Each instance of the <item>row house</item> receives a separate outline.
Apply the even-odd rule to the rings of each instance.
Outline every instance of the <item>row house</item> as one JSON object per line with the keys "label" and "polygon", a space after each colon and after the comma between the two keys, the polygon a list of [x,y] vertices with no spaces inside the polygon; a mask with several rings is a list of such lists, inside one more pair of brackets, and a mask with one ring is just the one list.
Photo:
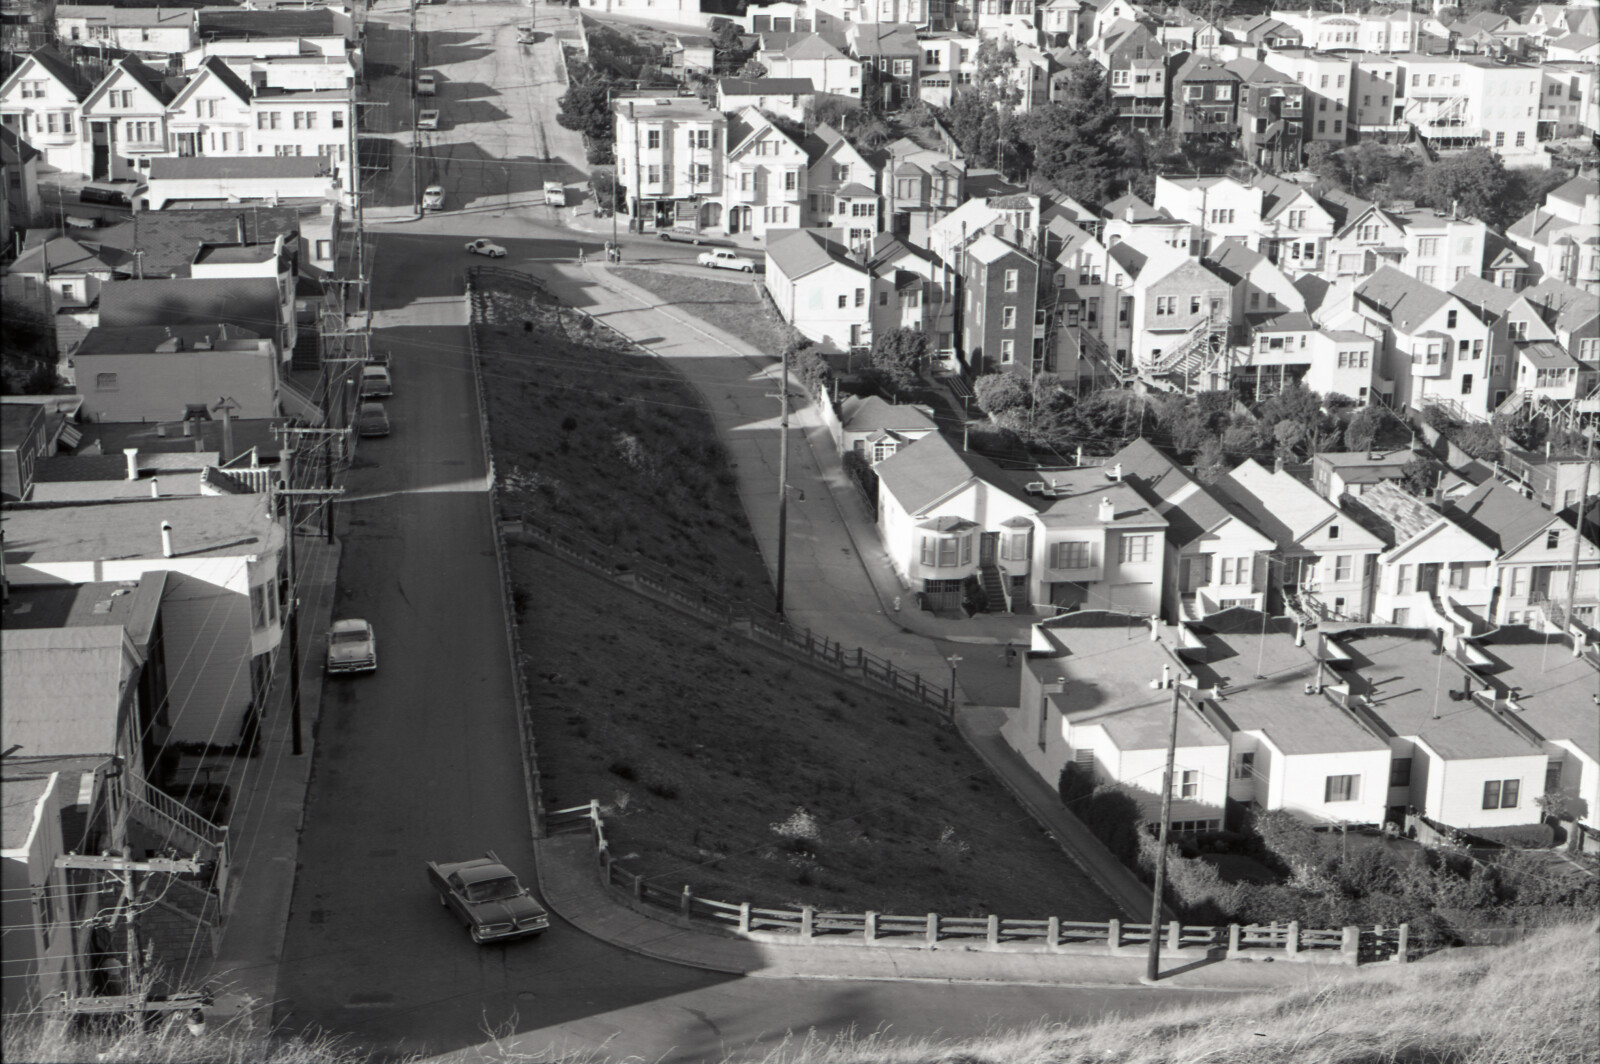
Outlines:
{"label": "row house", "polygon": [[1151,616],[1160,608],[1167,522],[1130,484],[1108,480],[1099,468],[1043,473],[1003,470],[983,457],[958,449],[937,432],[920,439],[878,464],[878,529],[888,557],[904,585],[918,596],[919,605],[934,610],[957,609],[981,596],[990,610],[1030,613],[1057,610],[1114,608]]}
{"label": "row house", "polygon": [[1530,36],[1545,40],[1561,38],[1569,34],[1577,34],[1600,38],[1600,12],[1590,5],[1572,4],[1539,3],[1524,17],[1523,24]]}
{"label": "row house", "polygon": [[1321,620],[1365,621],[1370,617],[1378,557],[1385,547],[1384,542],[1284,469],[1270,470],[1250,458],[1212,484],[1211,490],[1248,515],[1255,527],[1275,542],[1267,573],[1270,610],[1285,608],[1300,616]]}
{"label": "row house", "polygon": [[1311,485],[1320,496],[1337,504],[1346,495],[1360,497],[1379,483],[1401,484],[1405,478],[1405,467],[1419,457],[1409,447],[1386,451],[1378,450],[1363,452],[1318,452],[1312,456]]}
{"label": "row house", "polygon": [[1104,43],[1117,32],[1118,24],[1124,22],[1136,22],[1146,18],[1146,13],[1127,0],[1107,0],[1103,3],[1098,3],[1094,0],[1084,0],[1087,19],[1087,33],[1082,35],[1080,47],[1087,47],[1097,58],[1103,55]]}
{"label": "row house", "polygon": [[1015,244],[987,232],[962,247],[955,258],[961,293],[959,321],[960,352],[969,378],[991,373],[1011,373],[1030,380],[1042,373],[1056,373],[1052,289],[1040,283],[1049,280],[1039,258]]}
{"label": "row house", "polygon": [[721,167],[725,183],[720,205],[722,218],[718,218],[719,205],[712,202],[700,216],[700,223],[711,228],[722,224],[730,234],[751,233],[762,238],[772,228],[788,229],[801,225],[807,202],[807,154],[798,143],[751,106],[727,121],[726,132],[730,146]]}
{"label": "row house", "polygon": [[1107,461],[1107,475],[1135,487],[1166,521],[1163,615],[1174,624],[1183,619],[1200,619],[1215,613],[1237,608],[1260,610],[1266,608],[1269,577],[1269,558],[1275,544],[1253,522],[1248,513],[1197,481],[1169,456],[1144,439],[1136,439]]}
{"label": "row house", "polygon": [[1256,53],[1266,50],[1277,50],[1304,46],[1304,39],[1300,29],[1270,13],[1264,13],[1224,21],[1223,29],[1231,40],[1252,46]]}
{"label": "row house", "polygon": [[1507,325],[1487,319],[1470,303],[1385,266],[1356,286],[1351,307],[1343,317],[1325,315],[1324,324],[1337,328],[1347,327],[1383,337],[1384,375],[1396,382],[1395,404],[1419,411],[1430,405],[1439,405],[1455,417],[1483,420],[1505,399],[1511,380],[1506,354],[1509,348]]}
{"label": "row house", "polygon": [[1241,79],[1239,114],[1241,154],[1248,160],[1267,171],[1298,169],[1303,156],[1305,138],[1306,94],[1304,87],[1285,74],[1254,58],[1239,58],[1225,65]]}
{"label": "row house", "polygon": [[1496,406],[1495,413],[1544,412],[1561,420],[1577,412],[1581,401],[1591,400],[1600,384],[1600,298],[1550,278],[1520,292],[1471,277],[1454,286],[1450,292],[1472,305],[1484,318],[1505,321],[1512,352],[1512,384],[1508,397]]}
{"label": "row house", "polygon": [[1268,52],[1262,56],[1262,61],[1305,87],[1304,142],[1308,145],[1318,142],[1340,145],[1354,140],[1352,97],[1354,90],[1354,60],[1348,56],[1331,54],[1308,48],[1292,48]]}
{"label": "row house", "polygon": [[1592,178],[1575,177],[1546,194],[1543,206],[1530,212],[1507,229],[1507,237],[1533,260],[1543,277],[1554,279],[1589,292],[1600,293],[1600,236],[1595,235],[1600,223],[1600,183]]}
{"label": "row house", "polygon": [[1075,51],[1081,48],[1085,42],[1083,36],[1087,22],[1085,15],[1095,9],[1093,4],[1087,0],[1040,0],[1036,5],[1039,29],[1045,44],[1054,49],[1067,49]]}
{"label": "row house", "polygon": [[50,236],[27,245],[7,269],[0,286],[14,314],[27,315],[53,333],[58,351],[67,352],[86,330],[85,318],[97,315],[101,289],[112,281],[132,277],[136,268],[135,257],[119,249],[65,235]]}
{"label": "row house", "polygon": [[1484,272],[1490,237],[1487,227],[1476,219],[1455,217],[1448,212],[1404,205],[1385,208],[1370,204],[1352,213],[1328,242],[1327,267],[1324,275],[1329,281],[1367,276],[1381,268],[1395,269],[1431,286],[1446,287]]}
{"label": "row house", "polygon": [[1164,128],[1167,123],[1168,77],[1168,52],[1147,23],[1126,23],[1105,46],[1106,82],[1111,101],[1120,121],[1131,129],[1152,130]]}
{"label": "row house", "polygon": [[767,77],[754,79],[738,78],[720,78],[717,82],[717,109],[725,113],[735,113],[750,108],[799,123],[804,123],[812,105],[815,89],[808,78],[775,78]]}
{"label": "row house", "polygon": [[[1600,548],[1585,539],[1558,514],[1544,508],[1512,486],[1491,478],[1467,495],[1444,502],[1443,513],[1495,550],[1494,588],[1488,618],[1491,622],[1514,625],[1521,624],[1560,631],[1566,629],[1561,616],[1569,591],[1573,594],[1576,619],[1592,625],[1600,598]],[[1578,565],[1575,586],[1572,582],[1575,546]]]}
{"label": "row house", "polygon": [[803,78],[809,80],[817,93],[860,100],[862,96],[864,83],[862,61],[847,55],[819,34],[812,34],[773,50],[763,48],[756,57],[768,70],[769,77],[791,79]]}
{"label": "row house", "polygon": [[919,76],[919,96],[923,103],[948,109],[956,93],[973,85],[977,69],[977,58],[981,41],[975,33],[963,32],[941,32],[922,35],[920,39],[923,55]]}
{"label": "row house", "polygon": [[717,109],[694,98],[641,96],[614,99],[611,106],[615,116],[615,151],[619,183],[628,193],[627,210],[640,228],[669,229],[676,225],[698,229],[712,223],[712,202],[723,200],[728,121]]}
{"label": "row house", "polygon": [[928,149],[907,137],[889,144],[883,187],[888,215],[886,230],[916,244],[927,245],[932,229],[965,203],[967,164],[956,148],[941,150]]}
{"label": "row house", "polygon": [[1169,247],[1147,257],[1142,263],[1128,261],[1129,268],[1138,267],[1127,288],[1130,300],[1129,345],[1133,364],[1142,373],[1153,377],[1176,377],[1201,389],[1223,387],[1226,380],[1233,292],[1231,283],[1186,250]]}
{"label": "row house", "polygon": [[1594,91],[1596,76],[1594,62],[1582,64],[1545,64],[1540,69],[1542,81],[1536,135],[1538,141],[1580,136],[1595,129],[1594,114],[1587,102]]}
{"label": "row house", "polygon": [[1239,241],[1229,238],[1215,245],[1201,261],[1212,273],[1230,284],[1231,291],[1229,323],[1234,337],[1248,336],[1251,330],[1269,324],[1279,316],[1305,311],[1305,298],[1287,275],[1260,253],[1252,250]]}
{"label": "row house", "polygon": [[1233,140],[1238,136],[1239,95],[1243,84],[1239,75],[1228,68],[1223,61],[1202,55],[1193,55],[1181,65],[1172,78],[1171,125],[1181,136]]}
{"label": "row house", "polygon": [[1156,18],[1158,39],[1172,52],[1201,53],[1216,55],[1220,46],[1224,45],[1225,33],[1219,25],[1190,13],[1184,7],[1180,6]]}
{"label": "row house", "polygon": [[923,56],[923,50],[913,25],[902,23],[851,23],[846,27],[845,40],[851,54],[861,62],[863,70],[863,99],[868,92],[875,93],[879,106],[892,111],[918,95],[918,68]]}
{"label": "row house", "polygon": [[1374,575],[1372,621],[1403,626],[1451,628],[1460,622],[1462,607],[1486,619],[1494,594],[1497,549],[1460,522],[1417,499],[1393,483],[1382,481],[1370,485],[1357,499],[1347,495],[1339,500],[1342,507],[1385,543],[1385,550],[1379,555]]}
{"label": "row house", "polygon": [[862,262],[853,257],[843,242],[844,233],[837,229],[769,229],[766,239],[764,284],[782,318],[825,351],[839,354],[871,346],[872,339],[872,307],[877,303],[876,292],[881,285],[890,284],[875,277]]}
{"label": "row house", "polygon": [[834,36],[844,36],[853,25],[908,24],[914,27],[932,29],[950,17],[950,4],[939,0],[811,0],[807,5],[818,32]]}
{"label": "row house", "polygon": [[1322,396],[1342,395],[1363,406],[1375,401],[1388,403],[1393,390],[1392,382],[1382,375],[1383,354],[1380,339],[1358,331],[1320,328],[1303,312],[1290,312],[1262,321],[1250,330],[1245,346],[1236,349],[1232,379],[1247,403],[1264,399],[1295,379]]}
{"label": "row house", "polygon": [[1307,187],[1261,174],[1248,184],[1230,177],[1157,177],[1154,208],[1202,229],[1205,242],[1231,238],[1263,254],[1268,260],[1291,276],[1321,272],[1325,262],[1325,248],[1334,231],[1333,218]]}
{"label": "row house", "polygon": [[880,335],[897,328],[915,328],[930,338],[935,369],[945,372],[958,372],[955,342],[955,325],[957,302],[955,274],[944,261],[928,250],[911,244],[892,234],[880,233],[874,238],[866,265],[875,276],[891,283],[878,285],[872,309],[871,326],[873,335]]}
{"label": "row house", "polygon": [[73,46],[106,47],[141,56],[164,59],[168,56],[186,53],[196,42],[197,18],[195,9],[179,7],[122,7],[95,5],[62,5],[56,6],[55,17],[58,39]]}
{"label": "row house", "polygon": [[858,247],[871,240],[883,227],[879,163],[865,155],[833,127],[823,123],[807,136],[802,144],[807,160],[804,226],[825,227],[836,226],[844,230],[848,246]]}
{"label": "row house", "polygon": [[930,229],[926,242],[927,247],[946,261],[956,262],[959,257],[960,249],[983,234],[993,234],[1030,252],[1042,251],[1042,198],[1032,191],[970,198]]}
{"label": "row house", "polygon": [[41,153],[24,138],[7,126],[0,125],[0,239],[9,247],[15,247],[13,234],[43,218],[44,205],[38,180]]}

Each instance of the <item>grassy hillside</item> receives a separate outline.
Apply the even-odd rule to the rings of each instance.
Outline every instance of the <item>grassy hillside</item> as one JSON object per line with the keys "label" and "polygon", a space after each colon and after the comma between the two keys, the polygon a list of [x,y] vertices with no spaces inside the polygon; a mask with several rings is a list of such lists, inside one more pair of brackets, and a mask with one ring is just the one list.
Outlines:
{"label": "grassy hillside", "polygon": [[1595,924],[1550,929],[1517,946],[1467,950],[1439,955],[1405,967],[1376,967],[1317,991],[1218,999],[1217,1003],[1078,1028],[1040,1027],[964,1043],[878,1039],[800,1044],[753,1059],[765,1064],[1250,1064],[1578,1064],[1600,1059],[1600,984]]}

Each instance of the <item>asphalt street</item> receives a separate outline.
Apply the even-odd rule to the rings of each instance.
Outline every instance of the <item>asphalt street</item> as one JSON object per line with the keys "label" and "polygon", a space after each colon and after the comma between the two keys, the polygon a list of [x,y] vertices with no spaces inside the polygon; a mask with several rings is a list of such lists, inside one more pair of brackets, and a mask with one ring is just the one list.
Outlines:
{"label": "asphalt street", "polygon": [[[697,1062],[808,1030],[966,1036],[1046,1019],[1079,1021],[1112,1012],[1132,1013],[1204,995],[1175,990],[1059,989],[730,978],[652,961],[599,942],[558,921],[539,939],[479,948],[439,907],[423,876],[427,859],[458,859],[492,849],[529,883],[534,879],[511,686],[463,307],[459,301],[467,238],[488,234],[506,245],[511,269],[576,255],[578,241],[540,206],[503,201],[483,181],[492,164],[439,170],[454,210],[377,231],[372,304],[379,327],[373,342],[393,355],[392,436],[363,442],[338,513],[345,550],[334,617],[365,617],[377,626],[380,666],[375,675],[330,681],[325,693],[290,920],[282,952],[276,1020],[287,1031],[319,1027],[385,1053],[465,1051],[473,1057],[601,1047],[610,1055]],[[424,20],[449,18],[449,50],[429,50],[446,94],[464,83],[485,100],[501,97],[506,33],[471,35],[471,21],[504,28],[526,20],[526,7],[458,4],[424,10]],[[547,82],[522,105],[552,115],[559,87]],[[640,241],[661,256],[690,259],[695,251]],[[485,107],[472,113],[486,125],[507,122]],[[468,130],[472,143],[489,152],[501,144]]]}

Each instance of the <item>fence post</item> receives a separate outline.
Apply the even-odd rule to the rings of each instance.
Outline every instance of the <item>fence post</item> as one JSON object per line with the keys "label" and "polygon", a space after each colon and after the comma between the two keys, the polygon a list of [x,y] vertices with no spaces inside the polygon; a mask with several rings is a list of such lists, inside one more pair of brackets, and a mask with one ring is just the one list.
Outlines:
{"label": "fence post", "polygon": [[1237,957],[1240,952],[1240,925],[1231,922],[1228,926],[1228,939],[1227,954],[1230,959]]}
{"label": "fence post", "polygon": [[680,914],[686,919],[690,918],[692,899],[692,893],[689,885],[685,884],[679,899],[679,908]]}
{"label": "fence post", "polygon": [[1341,951],[1342,956],[1352,965],[1359,963],[1360,928],[1352,925],[1347,925],[1342,928]]}
{"label": "fence post", "polygon": [[636,874],[632,874],[631,890],[634,900],[642,902],[643,898],[643,879],[642,875]]}
{"label": "fence post", "polygon": [[1299,935],[1300,929],[1299,921],[1289,921],[1285,943],[1287,957],[1294,958],[1298,956],[1300,945]]}
{"label": "fence post", "polygon": [[749,935],[751,928],[751,907],[750,902],[746,901],[740,903],[740,909],[738,929],[741,935]]}
{"label": "fence post", "polygon": [[1113,918],[1108,923],[1107,944],[1110,951],[1114,953],[1118,951],[1121,945],[1121,924],[1119,919]]}
{"label": "fence post", "polygon": [[1182,925],[1180,920],[1173,920],[1169,922],[1167,929],[1168,949],[1175,951],[1180,950],[1181,942]]}
{"label": "fence post", "polygon": [[863,931],[865,944],[874,945],[877,937],[877,918],[878,914],[874,911],[867,911],[864,915],[864,924]]}
{"label": "fence post", "polygon": [[925,942],[930,949],[935,947],[939,938],[939,917],[937,913],[928,913],[926,919]]}
{"label": "fence post", "polygon": [[988,917],[987,922],[987,943],[991,948],[999,946],[999,933],[1000,925],[998,915],[990,913]]}
{"label": "fence post", "polygon": [[814,638],[811,630],[807,627],[806,634],[806,650],[809,656],[814,655]]}
{"label": "fence post", "polygon": [[1409,923],[1401,923],[1398,930],[1397,951],[1394,957],[1395,961],[1400,964],[1408,964],[1409,930]]}
{"label": "fence post", "polygon": [[1050,916],[1047,923],[1047,939],[1049,950],[1053,952],[1059,952],[1061,944],[1060,939],[1060,918],[1056,916]]}
{"label": "fence post", "polygon": [[811,941],[814,936],[814,907],[809,905],[801,906],[800,919],[800,934],[802,941]]}
{"label": "fence post", "polygon": [[856,662],[854,667],[861,669],[865,675],[865,653],[863,648],[858,646],[856,650]]}

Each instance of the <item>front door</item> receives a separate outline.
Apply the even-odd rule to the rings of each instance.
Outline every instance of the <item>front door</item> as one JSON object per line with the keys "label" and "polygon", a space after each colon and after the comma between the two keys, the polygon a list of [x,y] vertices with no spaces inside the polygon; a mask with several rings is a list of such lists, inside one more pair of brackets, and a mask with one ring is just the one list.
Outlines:
{"label": "front door", "polygon": [[181,133],[177,135],[177,147],[179,157],[195,157],[198,153],[198,134],[192,133]]}
{"label": "front door", "polygon": [[91,126],[92,142],[92,158],[91,179],[99,181],[108,180],[110,176],[110,139],[109,124],[105,122],[93,122]]}
{"label": "front door", "polygon": [[979,562],[980,566],[993,566],[996,562],[999,537],[999,532],[986,532],[981,535]]}
{"label": "front door", "polygon": [[741,233],[743,214],[746,208],[735,206],[728,212],[728,233],[733,234]]}
{"label": "front door", "polygon": [[1438,581],[1440,569],[1440,563],[1424,563],[1419,565],[1418,586],[1418,591],[1429,593],[1436,593],[1438,589]]}

